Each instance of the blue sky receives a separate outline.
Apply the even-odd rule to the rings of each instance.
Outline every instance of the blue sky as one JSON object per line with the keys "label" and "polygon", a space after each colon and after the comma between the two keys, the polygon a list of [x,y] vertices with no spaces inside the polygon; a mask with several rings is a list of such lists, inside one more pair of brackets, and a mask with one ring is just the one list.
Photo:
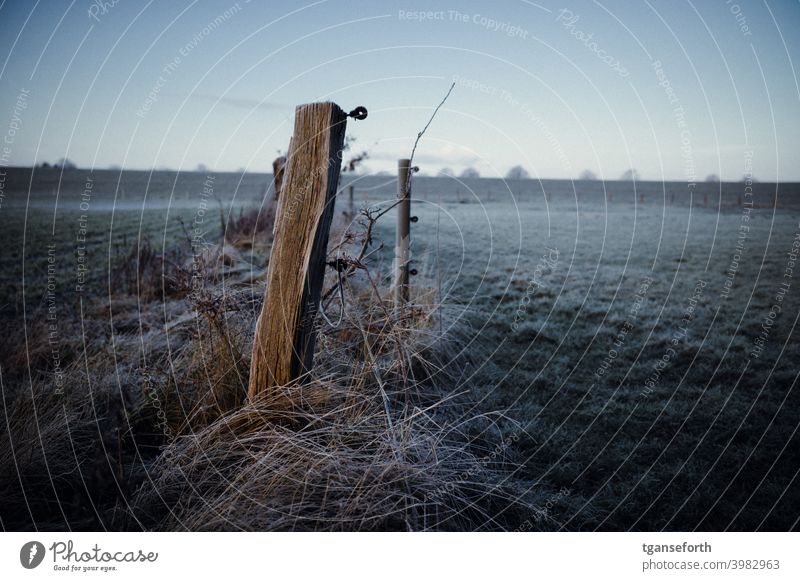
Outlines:
{"label": "blue sky", "polygon": [[68,157],[83,167],[103,167],[195,169],[200,162],[215,170],[269,171],[272,159],[289,141],[295,104],[332,99],[348,110],[360,104],[369,108],[369,119],[350,123],[349,132],[372,156],[365,166],[371,171],[394,170],[397,158],[407,156],[416,135],[454,79],[458,84],[419,147],[417,161],[425,173],[474,167],[484,176],[499,176],[518,163],[536,178],[572,178],[587,169],[611,180],[633,166],[644,179],[701,180],[711,173],[738,181],[751,151],[754,175],[763,181],[800,181],[800,3],[796,1],[623,1],[499,2],[324,1],[310,2],[110,1],[6,1],[0,7],[0,130],[6,138],[6,165],[26,165]]}

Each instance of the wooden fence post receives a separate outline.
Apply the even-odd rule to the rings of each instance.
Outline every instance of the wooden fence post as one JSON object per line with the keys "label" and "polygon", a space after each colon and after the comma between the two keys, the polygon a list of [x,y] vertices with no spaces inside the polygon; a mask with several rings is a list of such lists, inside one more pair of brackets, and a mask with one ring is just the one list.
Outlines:
{"label": "wooden fence post", "polygon": [[398,197],[400,201],[398,207],[396,237],[395,256],[394,301],[396,307],[402,307],[409,300],[409,291],[410,209],[410,192],[408,187],[410,167],[410,159],[399,159],[398,164]]}
{"label": "wooden fence post", "polygon": [[341,166],[347,115],[333,102],[300,105],[296,110],[294,133],[283,178],[274,240],[269,265],[265,299],[256,326],[247,396],[252,400],[272,389],[295,380],[312,367],[315,343],[314,322],[323,284],[326,250]]}

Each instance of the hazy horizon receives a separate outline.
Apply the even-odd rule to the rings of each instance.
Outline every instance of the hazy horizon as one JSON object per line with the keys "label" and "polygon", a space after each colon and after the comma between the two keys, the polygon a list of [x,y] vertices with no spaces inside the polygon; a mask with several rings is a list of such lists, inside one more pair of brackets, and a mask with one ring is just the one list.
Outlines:
{"label": "hazy horizon", "polygon": [[[94,172],[104,171],[109,172],[145,172],[149,173],[164,172],[208,174],[245,174],[272,176],[272,170],[238,168],[234,170],[229,169],[217,170],[210,168],[189,168],[179,169],[167,167],[156,167],[152,168],[142,167],[116,167],[112,166],[91,168],[78,166],[67,168],[46,161],[47,165],[5,166],[0,166],[0,171],[39,170],[87,171]],[[510,181],[517,179],[537,181],[577,181],[620,182],[687,183],[683,179],[651,179],[646,176],[641,176],[634,180],[621,176],[605,178],[576,176],[572,177],[531,176],[521,178],[511,178],[501,175],[495,176],[473,175],[467,176],[456,174],[440,173],[431,173],[420,170],[415,177],[464,180],[481,179],[491,180]],[[342,174],[342,180],[346,181],[351,178],[380,177],[396,177],[396,172],[382,170],[375,172],[356,171]],[[738,183],[745,184],[748,178],[743,177],[738,179],[710,179],[706,178],[698,179],[696,183],[711,184],[715,183],[734,184]],[[751,179],[752,183],[784,185],[800,183],[800,180],[772,181],[762,180],[754,175]]]}

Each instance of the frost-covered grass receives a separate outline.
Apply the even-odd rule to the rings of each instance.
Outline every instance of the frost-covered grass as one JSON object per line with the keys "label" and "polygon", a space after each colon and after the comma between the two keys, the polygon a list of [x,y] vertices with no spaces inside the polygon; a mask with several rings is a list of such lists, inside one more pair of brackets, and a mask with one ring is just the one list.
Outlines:
{"label": "frost-covered grass", "polygon": [[[439,209],[425,199],[414,207],[421,220],[413,229],[415,255],[426,269],[442,265],[443,302],[461,305],[456,317],[469,322],[468,348],[481,353],[482,368],[463,382],[480,395],[480,408],[504,411],[523,426],[524,434],[515,445],[525,459],[518,470],[538,486],[569,491],[556,497],[546,512],[566,529],[787,529],[797,526],[798,468],[797,406],[798,334],[795,325],[800,309],[800,269],[790,273],[792,243],[800,233],[800,211],[760,208],[749,214],[736,206],[716,210],[650,203],[573,201],[563,198],[552,202],[445,204]],[[766,317],[769,333],[762,351],[754,350]],[[730,294],[724,288],[735,260]],[[780,306],[773,323],[768,315]]]}

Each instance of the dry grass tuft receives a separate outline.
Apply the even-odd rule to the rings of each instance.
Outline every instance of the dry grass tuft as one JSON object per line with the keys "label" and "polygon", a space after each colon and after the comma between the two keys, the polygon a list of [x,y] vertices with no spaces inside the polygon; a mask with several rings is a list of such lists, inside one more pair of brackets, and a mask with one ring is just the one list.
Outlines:
{"label": "dry grass tuft", "polygon": [[237,216],[231,216],[225,224],[224,233],[224,241],[240,248],[249,248],[255,246],[260,242],[271,240],[275,216],[274,206],[271,205],[265,208],[252,208],[246,209],[242,208]]}
{"label": "dry grass tuft", "polygon": [[170,415],[172,431],[178,434],[204,427],[225,413],[242,405],[246,392],[249,370],[250,320],[236,312],[229,313],[226,299],[203,298],[203,296],[213,297],[214,293],[205,293],[201,296],[194,296],[193,305],[198,316],[190,322],[194,332],[194,338],[182,347],[172,360],[175,381],[173,401],[177,404]]}
{"label": "dry grass tuft", "polygon": [[7,390],[8,385],[4,384],[0,425],[0,495],[3,500],[0,513],[5,524],[15,523],[16,530],[31,528],[61,530],[67,527],[75,529],[101,529],[107,526],[103,517],[104,507],[114,504],[138,486],[133,476],[131,417],[139,404],[122,391],[114,389],[111,384],[94,385],[88,396],[85,391],[85,379],[75,365],[66,369],[64,383],[54,390],[47,382],[38,381],[23,389]]}
{"label": "dry grass tuft", "polygon": [[142,238],[132,244],[127,254],[116,256],[111,269],[111,278],[115,285],[115,292],[122,294],[135,295],[141,302],[148,302],[154,300],[165,300],[171,297],[178,297],[182,295],[182,290],[178,280],[168,274],[180,260],[182,253],[180,249],[176,248],[166,252],[159,252],[149,238]]}
{"label": "dry grass tuft", "polygon": [[[441,426],[430,411],[409,408],[390,419],[385,413],[384,399],[375,391],[353,386],[348,390],[331,382],[316,381],[296,386],[227,414],[198,433],[181,437],[165,450],[151,471],[156,480],[141,489],[133,507],[137,515],[157,529],[228,530],[497,530],[512,527],[528,507],[510,484],[503,484],[494,466],[489,466],[462,440],[458,431]],[[505,509],[503,518],[494,517]]]}

